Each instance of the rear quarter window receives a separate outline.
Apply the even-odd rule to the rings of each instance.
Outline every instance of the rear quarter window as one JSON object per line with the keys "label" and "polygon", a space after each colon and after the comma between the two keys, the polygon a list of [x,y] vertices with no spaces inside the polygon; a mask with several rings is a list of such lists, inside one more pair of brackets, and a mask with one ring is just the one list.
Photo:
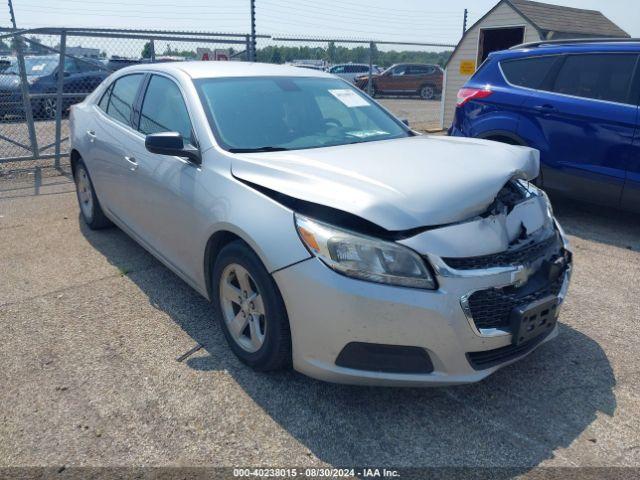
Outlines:
{"label": "rear quarter window", "polygon": [[557,76],[553,90],[558,93],[580,97],[621,103],[625,103],[629,101],[631,79],[635,68],[638,56],[634,54],[613,54],[579,54],[567,56]]}
{"label": "rear quarter window", "polygon": [[531,57],[509,60],[504,60],[500,62],[501,69],[507,81],[511,84],[533,89],[538,89],[542,87],[550,72],[554,64],[558,59],[558,55],[546,55],[548,56]]}

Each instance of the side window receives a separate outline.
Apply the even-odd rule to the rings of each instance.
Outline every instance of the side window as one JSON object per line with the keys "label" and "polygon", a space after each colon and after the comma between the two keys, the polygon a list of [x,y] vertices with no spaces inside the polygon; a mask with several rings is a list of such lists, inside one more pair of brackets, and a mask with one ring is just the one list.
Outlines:
{"label": "side window", "polygon": [[74,74],[79,72],[75,59],[70,57],[65,57],[64,66],[64,73],[70,74]]}
{"label": "side window", "polygon": [[153,75],[147,88],[142,106],[139,130],[145,134],[174,131],[180,133],[186,142],[194,143],[192,136],[192,127],[188,111],[181,93],[175,82],[163,76]]}
{"label": "side window", "polygon": [[95,62],[83,59],[78,59],[76,60],[78,71],[81,72],[90,72],[100,70],[100,65]]}
{"label": "side window", "polygon": [[544,81],[551,70],[552,67],[559,57],[557,56],[542,56],[540,57],[532,57],[520,59],[504,61],[500,63],[502,70],[507,81],[515,85],[521,86],[534,89],[538,89],[542,87]]}
{"label": "side window", "polygon": [[132,74],[120,78],[116,80],[111,88],[111,93],[107,108],[107,114],[117,120],[131,127],[131,114],[136,96],[141,82],[143,78],[143,74]]}
{"label": "side window", "polygon": [[557,76],[553,90],[559,93],[594,99],[623,103],[628,102],[629,86],[638,55],[628,54],[579,54],[581,55],[568,55]]}
{"label": "side window", "polygon": [[345,67],[343,66],[336,66],[331,69],[330,73],[334,74],[343,73],[344,73],[345,69]]}
{"label": "side window", "polygon": [[113,85],[113,82],[107,89],[100,100],[97,106],[101,109],[106,113],[107,112],[107,108]]}
{"label": "side window", "polygon": [[392,71],[392,73],[394,76],[398,76],[405,75],[407,68],[407,67],[403,65],[395,67]]}

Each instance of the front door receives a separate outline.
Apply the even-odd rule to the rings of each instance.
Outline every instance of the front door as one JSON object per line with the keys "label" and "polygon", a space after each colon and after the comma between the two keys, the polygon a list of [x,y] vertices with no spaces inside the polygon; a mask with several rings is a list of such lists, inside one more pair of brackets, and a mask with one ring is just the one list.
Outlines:
{"label": "front door", "polygon": [[146,150],[144,143],[146,134],[165,132],[177,132],[181,134],[185,143],[196,144],[188,111],[180,89],[173,79],[155,74],[150,77],[142,103],[135,142],[129,144],[125,154],[136,161],[136,173],[130,176],[130,187],[127,196],[131,218],[137,234],[172,266],[186,275],[193,270],[194,254],[199,247],[194,243],[198,236],[193,234],[200,228],[204,228],[207,223],[199,217],[200,213],[196,205],[197,185],[202,173],[198,165],[179,157],[154,154]]}

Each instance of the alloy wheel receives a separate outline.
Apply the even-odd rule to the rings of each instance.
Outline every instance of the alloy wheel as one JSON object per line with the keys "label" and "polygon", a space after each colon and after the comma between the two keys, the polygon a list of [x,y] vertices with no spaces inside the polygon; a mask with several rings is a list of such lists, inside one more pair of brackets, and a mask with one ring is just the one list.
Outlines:
{"label": "alloy wheel", "polygon": [[429,86],[423,86],[420,91],[420,94],[421,98],[428,100],[428,99],[432,99],[434,96],[434,91],[433,87]]}
{"label": "alloy wheel", "polygon": [[91,221],[93,214],[93,195],[91,183],[85,168],[81,166],[77,169],[76,176],[76,186],[78,198],[81,210],[85,218],[89,221]]}
{"label": "alloy wheel", "polygon": [[256,352],[264,345],[267,325],[263,298],[255,281],[246,268],[236,263],[231,263],[223,271],[219,289],[222,314],[229,333],[236,344],[249,353]]}

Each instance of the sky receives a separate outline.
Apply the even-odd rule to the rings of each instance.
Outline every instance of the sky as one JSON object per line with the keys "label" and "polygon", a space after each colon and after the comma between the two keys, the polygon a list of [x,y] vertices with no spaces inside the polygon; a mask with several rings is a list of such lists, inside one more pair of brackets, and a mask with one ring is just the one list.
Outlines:
{"label": "sky", "polygon": [[[257,34],[326,38],[331,37],[342,38],[456,44],[460,38],[462,31],[463,12],[465,7],[469,10],[469,26],[494,6],[497,0],[449,0],[443,1],[415,0],[256,0]],[[20,28],[50,26],[85,27],[140,28],[247,33],[250,27],[249,0],[13,0],[17,23]],[[634,37],[640,37],[640,11],[635,0],[547,0],[547,3],[599,10]],[[10,27],[8,9],[5,1],[0,6],[0,25]]]}

